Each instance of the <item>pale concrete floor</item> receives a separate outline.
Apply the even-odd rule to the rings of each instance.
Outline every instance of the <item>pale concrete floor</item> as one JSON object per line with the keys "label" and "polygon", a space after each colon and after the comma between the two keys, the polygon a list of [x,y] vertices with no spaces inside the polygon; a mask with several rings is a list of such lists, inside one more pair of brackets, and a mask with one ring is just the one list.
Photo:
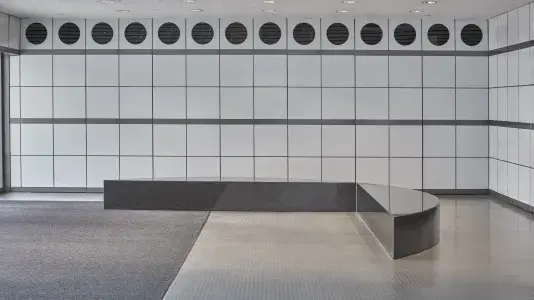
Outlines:
{"label": "pale concrete floor", "polygon": [[408,258],[392,261],[380,247],[359,219],[341,213],[281,213],[213,212],[187,259],[165,296],[165,300],[183,299],[192,300],[235,300],[244,299],[286,300],[403,299],[409,300],[428,299],[474,299],[497,300],[534,299],[534,217],[518,210],[492,201],[487,197],[444,197],[441,206],[441,242],[433,249]]}

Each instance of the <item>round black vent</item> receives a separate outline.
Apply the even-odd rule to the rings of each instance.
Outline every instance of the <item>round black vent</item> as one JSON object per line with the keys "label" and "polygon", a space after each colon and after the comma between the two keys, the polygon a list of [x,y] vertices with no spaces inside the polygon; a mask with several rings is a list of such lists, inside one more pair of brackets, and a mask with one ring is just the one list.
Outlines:
{"label": "round black vent", "polygon": [[214,34],[213,28],[208,24],[204,22],[199,22],[201,23],[197,23],[192,29],[192,32],[191,32],[193,40],[198,44],[203,45],[207,44],[213,40]]}
{"label": "round black vent", "polygon": [[307,45],[313,42],[315,38],[315,32],[314,27],[307,23],[298,23],[300,24],[296,25],[293,31],[293,37],[296,42],[301,45]]}
{"label": "round black vent", "polygon": [[136,45],[141,44],[146,39],[147,33],[146,28],[141,24],[137,22],[135,22],[128,25],[125,30],[125,37],[127,41],[131,44]]}
{"label": "round black vent", "polygon": [[376,45],[381,42],[381,41],[383,37],[383,32],[379,25],[378,25],[374,23],[370,23],[363,26],[360,33],[361,37],[361,38],[365,44],[373,46],[374,45]]}
{"label": "round black vent", "polygon": [[248,33],[246,28],[243,24],[238,22],[235,22],[228,25],[225,31],[225,35],[228,42],[234,45],[238,45],[243,43],[247,39]]}
{"label": "round black vent", "polygon": [[416,31],[412,25],[405,23],[404,23],[397,26],[394,32],[394,37],[395,39],[400,45],[405,46],[411,45],[415,40],[417,35]]}
{"label": "round black vent", "polygon": [[259,34],[260,40],[264,43],[268,45],[272,45],[277,43],[280,40],[281,36],[281,31],[280,27],[276,24],[271,22],[269,22],[264,24],[260,27]]}
{"label": "round black vent", "polygon": [[442,24],[434,24],[429,28],[428,33],[427,35],[429,40],[433,45],[437,46],[441,46],[445,45],[448,41],[450,37],[450,34],[448,28]]}
{"label": "round black vent", "polygon": [[58,32],[59,39],[64,43],[68,45],[71,45],[75,43],[79,40],[80,36],[80,30],[78,26],[76,24],[68,22],[68,23],[63,24],[60,28]]}
{"label": "round black vent", "polygon": [[170,45],[174,44],[179,40],[180,36],[180,30],[176,24],[169,22],[168,22],[161,25],[158,30],[158,37],[163,44]]}
{"label": "round black vent", "polygon": [[112,28],[109,24],[102,22],[96,24],[93,28],[91,32],[92,38],[97,44],[104,45],[109,43],[113,38],[114,33]]}
{"label": "round black vent", "polygon": [[478,26],[474,24],[469,24],[465,26],[464,26],[461,32],[461,38],[464,43],[469,46],[474,46],[478,45],[482,41],[483,35],[483,33],[479,26]]}
{"label": "round black vent", "polygon": [[327,39],[334,45],[342,45],[348,40],[349,36],[349,31],[347,27],[343,24],[339,23],[334,23],[328,27],[326,34],[327,35]]}
{"label": "round black vent", "polygon": [[34,45],[39,45],[43,43],[46,40],[47,36],[47,30],[45,26],[43,24],[39,23],[31,23],[26,29],[26,30],[25,34],[28,41],[29,42]]}

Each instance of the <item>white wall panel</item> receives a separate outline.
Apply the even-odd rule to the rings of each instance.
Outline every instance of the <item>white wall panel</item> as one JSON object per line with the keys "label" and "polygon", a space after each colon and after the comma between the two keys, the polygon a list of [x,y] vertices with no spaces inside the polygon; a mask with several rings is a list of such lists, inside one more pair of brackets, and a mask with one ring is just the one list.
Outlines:
{"label": "white wall panel", "polygon": [[212,118],[219,119],[219,89],[214,87],[209,88],[187,88],[187,118],[196,118],[205,119]]}
{"label": "white wall panel", "polygon": [[186,129],[186,125],[175,125],[159,124],[155,124],[153,128],[153,132],[154,138],[153,137],[154,147],[154,156],[186,156],[186,135],[187,137]]}
{"label": "white wall panel", "polygon": [[488,179],[488,167],[489,167],[487,158],[457,158],[457,172],[456,176],[457,180],[457,189],[487,189],[489,184]]}
{"label": "white wall panel", "polygon": [[120,86],[153,86],[152,71],[152,56],[148,55],[119,55],[120,63],[119,61],[120,69]]}
{"label": "white wall panel", "polygon": [[288,156],[316,157],[321,157],[321,126],[307,125],[289,125],[288,128]]}
{"label": "white wall panel", "polygon": [[[530,50],[528,49],[522,49],[517,52],[519,52],[518,65],[518,80],[519,85],[524,85],[531,84],[532,82],[532,78],[530,70]],[[491,77],[496,77],[497,75],[498,74],[493,75],[492,73]],[[490,59],[494,57],[497,57],[493,55]]]}
{"label": "white wall panel", "polygon": [[456,87],[475,88],[488,88],[488,57],[462,57],[460,56],[456,58]]}
{"label": "white wall panel", "polygon": [[53,180],[53,156],[21,156],[21,172],[22,176],[21,185],[23,187],[52,187],[54,183]]}
{"label": "white wall panel", "polygon": [[186,117],[186,87],[153,87],[153,117],[156,119],[177,119]]}
{"label": "white wall panel", "polygon": [[186,61],[187,67],[187,86],[219,86],[219,55],[187,55]]}
{"label": "white wall panel", "polygon": [[86,73],[87,86],[119,86],[119,55],[87,55],[86,58]]}
{"label": "white wall panel", "polygon": [[80,87],[85,86],[85,80],[86,72],[85,67],[86,61],[84,55],[53,55],[53,86],[78,86]]}
{"label": "white wall panel", "polygon": [[153,55],[153,86],[185,86],[186,79],[185,64],[185,55]]}
{"label": "white wall panel", "polygon": [[488,157],[488,126],[457,126],[457,132],[456,130],[457,140],[457,157]]}
{"label": "white wall panel", "polygon": [[254,93],[254,89],[250,87],[246,88],[221,88],[220,93],[220,115],[220,119],[252,119],[254,114],[253,108],[254,100],[253,102]]}
{"label": "white wall panel", "polygon": [[255,153],[256,156],[287,156],[287,125],[256,125],[254,129],[254,133]]}
{"label": "white wall panel", "polygon": [[237,156],[250,157],[254,155],[254,129],[253,125],[221,125],[221,156]]}
{"label": "white wall panel", "polygon": [[54,124],[54,155],[86,155],[86,124]]}
{"label": "white wall panel", "polygon": [[322,174],[323,182],[355,182],[355,158],[322,158]]}
{"label": "white wall panel", "polygon": [[423,89],[423,119],[428,120],[450,120],[455,119],[455,89]]}
{"label": "white wall panel", "polygon": [[489,46],[489,50],[493,50],[497,48],[498,48],[497,35],[498,37],[498,19],[499,18],[496,17],[489,19],[489,36],[488,40]]}
{"label": "white wall panel", "polygon": [[456,145],[456,139],[455,126],[423,126],[423,153],[424,157],[455,157]]}
{"label": "white wall panel", "polygon": [[322,162],[320,158],[289,158],[288,166],[289,178],[288,178],[290,182],[320,182],[322,174],[321,167]]}
{"label": "white wall panel", "polygon": [[488,120],[488,90],[484,89],[456,89],[456,120]]}
{"label": "white wall panel", "polygon": [[22,118],[51,118],[53,113],[52,106],[52,88],[46,87],[22,87],[21,90],[20,103],[21,101],[20,109]]}
{"label": "white wall panel", "polygon": [[129,179],[151,179],[153,176],[153,172],[152,168],[153,166],[153,162],[151,157],[129,157],[122,156],[120,159],[120,180]]}
{"label": "white wall panel", "polygon": [[[327,88],[322,90],[322,119],[355,119],[355,97],[353,88]],[[387,115],[387,112],[384,114]]]}
{"label": "white wall panel", "polygon": [[54,187],[86,187],[86,167],[87,165],[85,156],[58,156],[54,158]]}
{"label": "white wall panel", "polygon": [[519,22],[518,11],[519,10],[515,9],[507,13],[507,19],[508,23],[507,27],[508,31],[507,36],[508,41],[508,45],[514,45],[518,43],[519,39]]}
{"label": "white wall panel", "polygon": [[450,56],[424,56],[423,59],[423,87],[455,87],[455,57]]}
{"label": "white wall panel", "polygon": [[119,118],[119,87],[87,87],[86,91],[87,111],[86,109],[87,118]]}
{"label": "white wall panel", "polygon": [[288,88],[288,119],[321,119],[321,88]]}
{"label": "white wall panel", "polygon": [[422,89],[410,88],[391,88],[389,96],[389,115],[390,119],[394,119],[398,120],[403,119],[422,119]]}
{"label": "white wall panel", "polygon": [[237,181],[235,180],[244,181],[254,181],[254,157],[221,157],[221,181]]}
{"label": "white wall panel", "polygon": [[390,126],[390,157],[422,157],[422,126]]}
{"label": "white wall panel", "polygon": [[422,180],[424,189],[455,189],[455,158],[424,158],[423,161],[423,176]]}
{"label": "white wall panel", "polygon": [[9,36],[10,32],[9,28],[10,24],[10,16],[6,14],[2,13],[0,13],[0,46],[5,47],[9,47]]}
{"label": "white wall panel", "polygon": [[120,103],[119,101],[120,108],[120,119],[133,119],[137,118],[152,119],[152,89],[148,87],[120,87]]}
{"label": "white wall panel", "polygon": [[423,168],[421,158],[390,158],[390,185],[392,186],[413,189],[421,189],[423,176],[422,172]]}
{"label": "white wall panel", "polygon": [[220,181],[220,158],[216,157],[187,157],[187,180],[199,180]]}
{"label": "white wall panel", "polygon": [[388,119],[389,115],[389,92],[387,88],[356,88],[356,119]]}
{"label": "white wall panel", "polygon": [[54,99],[53,100],[53,114],[54,118],[86,118],[86,109],[85,92],[86,92],[84,87],[54,87],[53,90]]}
{"label": "white wall panel", "polygon": [[186,178],[187,161],[185,157],[154,157],[154,178]]}
{"label": "white wall panel", "polygon": [[355,87],[355,63],[354,56],[344,55],[323,55],[321,59],[322,66],[321,70],[322,72],[321,85],[324,87]]}
{"label": "white wall panel", "polygon": [[[389,85],[392,87],[421,87],[422,83],[422,60],[420,56],[389,56]],[[486,76],[486,86],[487,84],[487,74]],[[487,61],[486,63],[486,70],[487,68]]]}
{"label": "white wall panel", "polygon": [[10,16],[9,21],[9,47],[15,49],[21,49],[21,19],[13,16]]}
{"label": "white wall panel", "polygon": [[87,155],[119,155],[119,124],[87,124]]}
{"label": "white wall panel", "polygon": [[356,87],[387,87],[389,82],[389,60],[387,56],[356,56]]}
{"label": "white wall panel", "polygon": [[525,167],[519,166],[518,179],[518,200],[523,203],[528,204],[530,203],[530,171],[531,169]]}
{"label": "white wall panel", "polygon": [[22,55],[21,58],[21,86],[52,86],[52,55]]}
{"label": "white wall panel", "polygon": [[519,109],[518,96],[518,88],[516,87],[510,87],[508,88],[507,89],[507,121],[517,122],[518,120]]}
{"label": "white wall panel", "polygon": [[389,158],[356,158],[356,182],[361,183],[380,184],[385,185],[389,185]]}
{"label": "white wall panel", "polygon": [[508,173],[507,171],[508,178],[508,186],[507,190],[508,192],[507,196],[515,200],[518,200],[519,196],[519,186],[518,182],[519,178],[519,168],[517,165],[508,163]]}
{"label": "white wall panel", "polygon": [[257,119],[287,119],[287,89],[283,88],[254,88],[254,117]]}
{"label": "white wall panel", "polygon": [[498,16],[497,17],[497,23],[498,21],[497,30],[497,34],[498,34],[497,38],[498,48],[502,48],[507,46],[508,40],[507,33],[508,35],[508,24],[507,17],[508,17],[506,13],[503,14]]}
{"label": "white wall panel", "polygon": [[288,165],[287,158],[283,157],[259,157],[255,159],[255,180],[261,182],[286,182],[288,179]]}
{"label": "white wall panel", "polygon": [[320,56],[302,55],[289,55],[288,58],[288,85],[291,87],[321,87],[321,61]]}
{"label": "white wall panel", "polygon": [[220,58],[220,86],[245,86],[249,87],[253,85],[253,64],[254,64],[252,55],[221,55]]}
{"label": "white wall panel", "polygon": [[530,10],[529,5],[525,5],[523,6],[518,8],[518,42],[520,43],[525,42],[530,40]]}
{"label": "white wall panel", "polygon": [[[120,155],[141,155],[152,156],[152,125],[148,124],[120,124]],[[122,171],[121,172],[121,179],[122,177]],[[120,169],[122,170],[122,164]]]}
{"label": "white wall panel", "polygon": [[356,157],[388,157],[389,151],[389,128],[386,126],[374,126],[368,125],[363,126],[359,125],[356,128]]}
{"label": "white wall panel", "polygon": [[187,125],[187,156],[220,156],[220,135],[219,125]]}
{"label": "white wall panel", "polygon": [[355,157],[355,126],[345,125],[322,125],[322,143],[322,156],[345,157]]}

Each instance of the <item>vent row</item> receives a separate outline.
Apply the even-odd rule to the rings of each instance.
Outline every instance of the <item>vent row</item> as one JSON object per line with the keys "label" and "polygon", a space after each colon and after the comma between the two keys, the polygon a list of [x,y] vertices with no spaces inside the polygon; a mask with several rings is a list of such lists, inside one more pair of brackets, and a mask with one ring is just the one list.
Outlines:
{"label": "vent row", "polygon": [[[262,25],[259,29],[259,38],[265,45],[273,45],[279,42],[282,36],[282,31],[277,24],[269,22]],[[331,44],[339,46],[345,44],[349,38],[349,30],[343,23],[334,23],[327,28],[326,37]],[[293,30],[293,37],[296,43],[307,46],[315,40],[316,34],[314,27],[308,23],[298,23]],[[228,42],[234,45],[239,45],[245,42],[248,36],[247,28],[241,23],[235,22],[228,25],[225,30],[225,36]],[[383,30],[378,24],[370,23],[363,26],[360,32],[361,39],[365,44],[373,46],[381,42],[383,38]],[[158,37],[161,42],[167,45],[175,44],[180,39],[181,35],[179,27],[170,21],[160,26],[158,30]],[[214,31],[211,25],[201,22],[194,25],[191,32],[192,39],[199,45],[209,44],[214,38]],[[409,46],[416,40],[417,32],[412,25],[404,23],[397,26],[394,31],[394,37],[397,43],[403,46]],[[442,24],[434,24],[429,28],[427,36],[430,43],[438,47],[446,44],[450,38],[449,28]],[[136,45],[143,43],[147,36],[147,30],[141,23],[133,22],[127,26],[124,32],[125,39],[131,44]],[[92,27],[91,34],[93,41],[103,46],[112,40],[114,33],[113,29],[108,23],[101,22]],[[467,24],[461,31],[461,39],[467,46],[477,46],[483,40],[483,33],[479,26],[472,24]],[[62,25],[59,30],[58,35],[60,40],[67,45],[75,44],[80,39],[80,29],[76,24],[68,22]],[[46,40],[48,33],[46,27],[40,23],[32,23],[27,28],[25,34],[26,38],[31,44],[40,45]]]}

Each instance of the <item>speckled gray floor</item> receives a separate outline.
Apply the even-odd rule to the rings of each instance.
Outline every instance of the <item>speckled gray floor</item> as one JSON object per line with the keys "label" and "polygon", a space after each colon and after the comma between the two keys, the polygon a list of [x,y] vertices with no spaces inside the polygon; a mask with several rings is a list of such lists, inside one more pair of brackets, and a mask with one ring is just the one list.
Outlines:
{"label": "speckled gray floor", "polygon": [[459,300],[463,299],[506,300],[521,300],[534,299],[534,218],[517,210],[481,197],[447,197],[441,205],[441,242],[436,248],[405,259],[392,261],[378,245],[359,219],[340,213],[249,213],[213,212],[196,243],[164,299],[169,300],[319,300],[369,299],[376,300]]}
{"label": "speckled gray floor", "polygon": [[154,212],[132,211],[103,211],[103,203],[64,203],[0,202],[0,299],[11,300],[27,299],[74,300],[98,299],[111,300],[142,300],[161,299],[171,283],[191,248],[209,213],[203,212]]}

